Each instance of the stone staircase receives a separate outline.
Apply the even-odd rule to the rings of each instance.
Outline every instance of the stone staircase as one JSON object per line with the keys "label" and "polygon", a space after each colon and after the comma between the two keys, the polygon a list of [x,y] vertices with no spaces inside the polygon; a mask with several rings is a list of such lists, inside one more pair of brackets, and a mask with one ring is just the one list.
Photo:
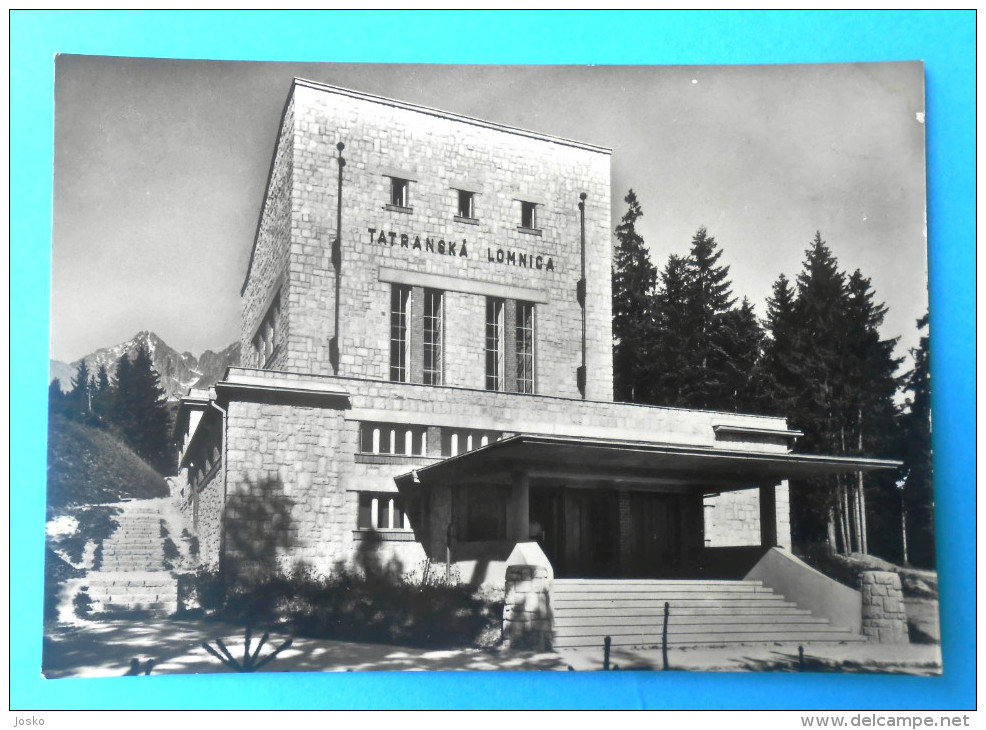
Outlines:
{"label": "stone staircase", "polygon": [[757,581],[727,580],[620,580],[558,579],[553,582],[551,600],[554,622],[554,648],[602,647],[605,636],[611,636],[613,646],[661,646],[665,602],[669,602],[668,645],[716,645],[794,642],[859,642],[866,638],[845,628],[832,627],[826,619],[813,617],[808,610],[800,609]]}
{"label": "stone staircase", "polygon": [[89,573],[85,581],[95,612],[123,617],[134,612],[168,615],[177,611],[178,596],[177,581],[165,567],[161,523],[167,500],[143,500],[120,504],[124,511],[116,517],[119,527],[103,542],[101,569]]}

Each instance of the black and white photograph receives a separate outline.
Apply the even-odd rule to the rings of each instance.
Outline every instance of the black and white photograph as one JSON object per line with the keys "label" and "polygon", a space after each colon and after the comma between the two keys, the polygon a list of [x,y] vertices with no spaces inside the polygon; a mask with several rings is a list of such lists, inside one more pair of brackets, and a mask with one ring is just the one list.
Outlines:
{"label": "black and white photograph", "polygon": [[53,215],[42,673],[48,679],[214,673],[438,670],[768,672],[938,675],[942,673],[932,471],[924,68],[920,61],[756,66],[552,66],[299,63],[159,59],[65,54],[55,58]]}

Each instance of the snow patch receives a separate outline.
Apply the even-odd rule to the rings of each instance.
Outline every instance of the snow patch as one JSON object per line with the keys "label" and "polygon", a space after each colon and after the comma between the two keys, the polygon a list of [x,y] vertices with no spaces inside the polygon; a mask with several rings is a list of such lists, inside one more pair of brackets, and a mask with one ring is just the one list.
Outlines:
{"label": "snow patch", "polygon": [[74,534],[78,530],[79,524],[77,519],[68,515],[62,515],[48,522],[45,529],[47,537],[60,537]]}

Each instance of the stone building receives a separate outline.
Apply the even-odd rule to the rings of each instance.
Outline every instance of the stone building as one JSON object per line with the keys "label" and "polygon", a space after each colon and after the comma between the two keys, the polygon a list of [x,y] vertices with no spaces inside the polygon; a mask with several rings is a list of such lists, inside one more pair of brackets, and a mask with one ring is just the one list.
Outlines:
{"label": "stone building", "polygon": [[887,466],[888,462],[791,454],[796,433],[782,418],[612,403],[610,150],[296,78],[284,108],[242,294],[241,362],[210,390],[193,391],[181,401],[175,430],[181,465],[176,491],[206,563],[232,574],[307,565],[320,572],[373,555],[409,574],[447,565],[464,581],[503,587],[508,560],[519,544],[534,547],[555,578],[741,578],[771,547],[791,548],[787,478]]}

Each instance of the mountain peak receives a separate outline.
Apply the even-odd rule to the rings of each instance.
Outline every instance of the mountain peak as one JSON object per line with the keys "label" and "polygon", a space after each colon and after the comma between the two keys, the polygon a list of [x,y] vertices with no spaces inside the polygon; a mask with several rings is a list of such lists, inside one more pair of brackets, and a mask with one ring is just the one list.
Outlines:
{"label": "mountain peak", "polygon": [[141,330],[129,340],[109,347],[101,348],[70,364],[54,360],[49,362],[49,382],[58,378],[63,391],[71,389],[71,381],[80,363],[84,358],[91,373],[95,373],[101,365],[105,366],[112,379],[115,375],[119,361],[125,354],[132,359],[140,344],[144,344],[151,356],[153,367],[160,377],[160,382],[170,400],[175,400],[185,394],[190,387],[208,387],[218,381],[228,367],[239,363],[239,342],[234,342],[218,353],[207,349],[198,359],[190,352],[179,353],[168,345],[155,333],[149,330]]}

